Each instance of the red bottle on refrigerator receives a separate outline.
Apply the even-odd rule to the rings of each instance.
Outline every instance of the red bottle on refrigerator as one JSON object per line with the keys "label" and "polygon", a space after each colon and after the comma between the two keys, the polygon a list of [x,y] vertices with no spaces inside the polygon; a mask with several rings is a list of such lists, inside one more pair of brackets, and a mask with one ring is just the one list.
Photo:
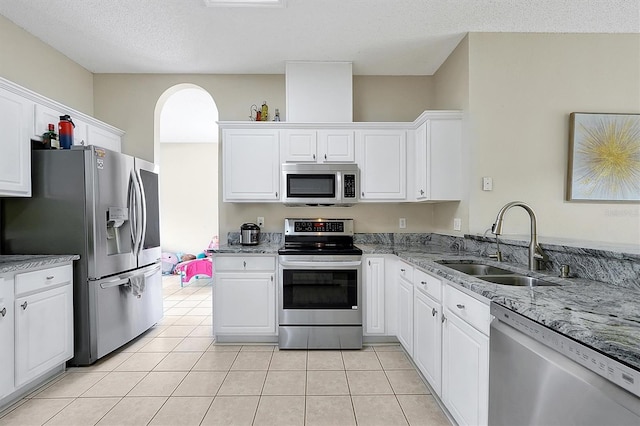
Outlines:
{"label": "red bottle on refrigerator", "polygon": [[60,149],[70,149],[73,144],[73,134],[75,126],[70,116],[69,115],[60,116],[60,121],[58,124],[58,132],[60,144]]}

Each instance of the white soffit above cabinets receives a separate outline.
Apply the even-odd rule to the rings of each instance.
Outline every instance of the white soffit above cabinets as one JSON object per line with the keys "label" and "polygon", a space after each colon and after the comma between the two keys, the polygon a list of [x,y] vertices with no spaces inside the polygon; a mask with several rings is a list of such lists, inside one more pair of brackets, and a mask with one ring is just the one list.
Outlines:
{"label": "white soffit above cabinets", "polygon": [[[206,7],[204,0],[0,0],[0,14],[90,71],[97,73],[279,74],[284,74],[286,61],[352,61],[354,75],[433,75],[467,32],[609,33],[640,33],[640,0],[324,0],[286,0],[286,7]],[[0,17],[0,26],[10,25]]]}

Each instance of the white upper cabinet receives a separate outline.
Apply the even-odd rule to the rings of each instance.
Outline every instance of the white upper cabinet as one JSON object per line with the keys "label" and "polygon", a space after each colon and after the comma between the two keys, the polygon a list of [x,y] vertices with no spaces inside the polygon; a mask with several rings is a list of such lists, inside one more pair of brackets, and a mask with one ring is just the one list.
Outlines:
{"label": "white upper cabinet", "polygon": [[0,195],[4,196],[25,197],[31,196],[31,179],[30,140],[33,133],[34,113],[34,102],[13,92],[0,87],[0,129],[2,129],[2,140],[0,144]]}
{"label": "white upper cabinet", "polygon": [[318,132],[319,156],[321,162],[336,162],[353,163],[355,160],[355,152],[354,131],[349,129],[320,129]]}
{"label": "white upper cabinet", "polygon": [[286,129],[280,131],[281,137],[281,145],[283,158],[283,162],[308,162],[313,163],[318,162],[317,147],[317,131],[308,129]]}
{"label": "white upper cabinet", "polygon": [[356,134],[356,157],[361,173],[361,187],[360,201],[402,201],[406,199],[406,161],[407,155],[406,130],[400,129],[396,130],[378,129],[358,130]]}
{"label": "white upper cabinet", "polygon": [[282,162],[307,163],[316,163],[337,162],[352,163],[355,161],[354,150],[354,131],[351,129],[284,129],[280,131],[281,142]]}
{"label": "white upper cabinet", "polygon": [[456,111],[439,111],[435,112],[426,112],[415,121],[420,125],[412,132],[413,138],[409,145],[409,201],[437,201],[458,200],[462,199],[462,123],[461,113]]}
{"label": "white upper cabinet", "polygon": [[268,129],[256,128],[258,129],[223,129],[222,134],[223,168],[223,202],[276,202],[280,200],[279,187],[280,166],[279,157],[279,131]]}

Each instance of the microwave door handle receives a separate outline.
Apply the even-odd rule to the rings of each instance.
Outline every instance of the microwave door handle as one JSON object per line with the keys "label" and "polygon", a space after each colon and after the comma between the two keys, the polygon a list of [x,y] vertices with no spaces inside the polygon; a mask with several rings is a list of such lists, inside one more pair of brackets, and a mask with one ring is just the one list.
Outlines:
{"label": "microwave door handle", "polygon": [[136,170],[136,174],[137,178],[140,197],[139,201],[140,203],[140,215],[141,217],[139,231],[139,243],[137,255],[139,255],[143,248],[146,235],[147,216],[146,205],[146,196],[141,176],[138,170]]}
{"label": "microwave door handle", "polygon": [[336,193],[336,201],[338,201],[338,202],[342,200],[343,185],[342,181],[343,181],[341,172],[337,172],[336,175],[337,184]]}

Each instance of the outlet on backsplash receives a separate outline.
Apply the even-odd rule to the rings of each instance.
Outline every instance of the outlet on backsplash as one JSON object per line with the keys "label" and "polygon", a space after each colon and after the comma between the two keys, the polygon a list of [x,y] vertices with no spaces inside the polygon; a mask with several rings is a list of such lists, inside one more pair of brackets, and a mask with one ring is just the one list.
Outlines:
{"label": "outlet on backsplash", "polygon": [[263,227],[264,225],[264,221],[265,223],[264,217],[257,217],[257,224],[259,227]]}

